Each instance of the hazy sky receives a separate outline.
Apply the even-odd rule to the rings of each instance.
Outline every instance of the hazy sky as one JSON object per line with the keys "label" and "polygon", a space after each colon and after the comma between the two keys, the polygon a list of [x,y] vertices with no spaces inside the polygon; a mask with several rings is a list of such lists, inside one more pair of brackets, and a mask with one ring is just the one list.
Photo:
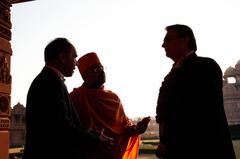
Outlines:
{"label": "hazy sky", "polygon": [[[198,48],[197,54],[201,56],[207,56],[216,60],[224,72],[229,66],[234,67],[237,62],[240,58],[240,25],[239,21],[240,9],[240,2],[236,0],[145,0],[39,0],[31,2],[16,4],[11,7],[12,37],[11,41],[13,52],[11,63],[12,87],[12,106],[19,102],[25,106],[27,91],[32,81],[41,70],[44,65],[43,51],[48,42],[57,37],[67,37],[75,46],[78,53],[78,58],[86,53],[93,51],[97,52],[105,68],[107,80],[105,86],[118,94],[122,101],[126,113],[129,117],[148,116],[148,115],[155,116],[155,111],[158,92],[159,88],[164,77],[171,68],[172,61],[166,57],[164,50],[161,46],[165,33],[165,26],[178,23],[189,25],[193,30],[196,37]],[[66,84],[68,88],[69,92],[83,83],[81,77],[76,67],[73,77],[66,79]]]}

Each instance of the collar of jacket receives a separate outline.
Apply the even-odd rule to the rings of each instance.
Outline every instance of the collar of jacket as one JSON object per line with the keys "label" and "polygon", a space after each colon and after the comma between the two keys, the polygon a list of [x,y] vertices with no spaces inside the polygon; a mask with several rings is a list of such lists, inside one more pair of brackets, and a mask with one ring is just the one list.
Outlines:
{"label": "collar of jacket", "polygon": [[45,65],[45,67],[49,68],[55,72],[59,77],[62,81],[65,81],[64,75],[57,69],[54,67],[49,65]]}
{"label": "collar of jacket", "polygon": [[177,69],[181,67],[183,63],[188,57],[194,53],[196,52],[193,51],[191,51],[189,52],[182,57],[176,62],[174,63],[172,67],[173,69]]}

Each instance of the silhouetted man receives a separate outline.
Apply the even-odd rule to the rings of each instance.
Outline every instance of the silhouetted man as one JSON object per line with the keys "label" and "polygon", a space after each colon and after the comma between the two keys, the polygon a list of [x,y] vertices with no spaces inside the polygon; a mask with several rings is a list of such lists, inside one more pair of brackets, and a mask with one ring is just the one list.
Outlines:
{"label": "silhouetted man", "polygon": [[222,87],[222,71],[216,62],[212,59],[204,57],[200,57],[195,54],[197,48],[194,35],[192,31],[188,26],[178,24],[165,27],[167,32],[162,46],[165,50],[167,57],[171,58],[174,62],[172,69],[165,78],[160,89],[157,103],[156,120],[159,124],[160,132],[160,143],[156,153],[159,158],[162,157],[166,159],[235,159],[235,157],[231,137],[229,132],[228,125],[224,110]]}

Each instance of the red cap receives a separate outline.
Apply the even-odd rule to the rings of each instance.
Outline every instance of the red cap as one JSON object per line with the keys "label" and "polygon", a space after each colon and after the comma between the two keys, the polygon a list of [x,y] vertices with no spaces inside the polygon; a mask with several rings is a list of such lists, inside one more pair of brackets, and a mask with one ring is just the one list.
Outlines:
{"label": "red cap", "polygon": [[93,65],[97,64],[101,64],[101,63],[96,53],[95,52],[91,52],[89,53],[88,53],[79,58],[79,60],[77,62],[77,66],[79,70],[81,75],[90,67]]}

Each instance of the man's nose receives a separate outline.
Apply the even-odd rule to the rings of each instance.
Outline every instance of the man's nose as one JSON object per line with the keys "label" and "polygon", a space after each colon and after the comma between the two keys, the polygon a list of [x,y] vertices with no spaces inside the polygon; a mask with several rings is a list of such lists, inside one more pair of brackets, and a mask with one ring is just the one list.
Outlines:
{"label": "man's nose", "polygon": [[165,43],[163,43],[162,45],[163,49],[165,47]]}

